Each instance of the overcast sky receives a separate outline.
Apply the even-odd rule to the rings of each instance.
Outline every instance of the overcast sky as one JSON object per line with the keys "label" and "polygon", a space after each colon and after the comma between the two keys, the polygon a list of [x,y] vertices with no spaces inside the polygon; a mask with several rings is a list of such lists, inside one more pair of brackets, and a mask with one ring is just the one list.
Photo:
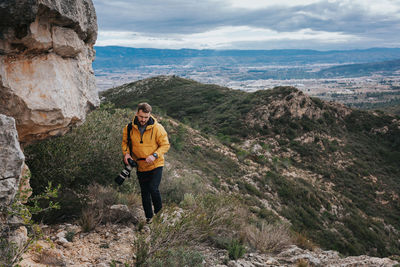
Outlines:
{"label": "overcast sky", "polygon": [[323,50],[365,48],[376,47],[400,47],[400,0],[255,0],[93,0],[97,14],[99,30],[96,46],[115,45],[143,48],[166,48],[177,49],[181,48],[208,49],[311,49]]}

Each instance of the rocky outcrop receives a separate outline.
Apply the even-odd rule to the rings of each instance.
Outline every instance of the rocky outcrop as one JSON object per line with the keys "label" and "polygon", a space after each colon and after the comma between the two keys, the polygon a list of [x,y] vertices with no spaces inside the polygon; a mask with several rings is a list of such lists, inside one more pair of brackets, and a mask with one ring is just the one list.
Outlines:
{"label": "rocky outcrop", "polygon": [[97,24],[95,11],[91,0],[67,0],[63,1],[43,0],[11,0],[0,2],[0,113],[15,117],[20,143],[28,143],[37,139],[43,139],[51,136],[64,134],[71,125],[82,123],[85,119],[87,111],[99,104],[94,74],[91,66],[94,56],[93,46],[97,37]]}
{"label": "rocky outcrop", "polygon": [[24,163],[24,156],[19,144],[26,144],[36,140],[63,134],[73,125],[83,122],[89,109],[99,105],[99,101],[92,66],[95,54],[93,48],[97,35],[97,23],[93,3],[89,0],[65,0],[61,1],[49,0],[0,0],[0,209],[0,234],[2,239],[7,238],[9,244],[16,244],[18,248],[23,248],[27,241],[26,227],[18,225],[22,222],[18,216],[10,217],[6,210],[14,200],[17,190],[21,192],[18,202],[25,202],[31,193],[29,185],[29,170]]}
{"label": "rocky outcrop", "polygon": [[0,206],[6,205],[10,204],[16,193],[18,189],[21,174],[24,163],[24,156],[21,150],[18,140],[18,136],[15,125],[15,121],[13,118],[0,114]]}
{"label": "rocky outcrop", "polygon": [[[275,120],[287,116],[291,118],[299,119],[303,117],[307,117],[311,120],[317,120],[323,117],[328,110],[334,110],[333,114],[336,120],[341,120],[350,114],[351,114],[352,110],[342,104],[322,101],[316,98],[312,98],[305,94],[301,91],[293,87],[283,87],[281,88],[274,88],[276,94],[269,97],[265,105],[257,105],[246,115],[246,121],[249,122],[249,126],[253,127],[258,126],[258,127],[271,126],[269,121],[272,119]],[[280,89],[280,91],[276,90]]]}

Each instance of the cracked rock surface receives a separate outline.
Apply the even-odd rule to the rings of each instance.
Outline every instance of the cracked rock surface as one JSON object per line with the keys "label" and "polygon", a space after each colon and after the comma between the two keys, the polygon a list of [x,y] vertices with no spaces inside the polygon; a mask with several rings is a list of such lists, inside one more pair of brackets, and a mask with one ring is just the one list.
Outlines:
{"label": "cracked rock surface", "polygon": [[15,121],[13,118],[0,114],[0,205],[8,205],[12,200],[17,192],[21,173],[23,167],[24,161],[24,156],[21,150],[18,140],[18,136],[15,125]]}
{"label": "cracked rock surface", "polygon": [[0,113],[10,116],[15,118],[20,141],[22,145],[36,140],[64,134],[73,125],[84,122],[87,112],[91,109],[99,105],[99,101],[92,64],[95,53],[93,47],[97,37],[97,20],[92,0],[68,0],[62,1],[40,0],[10,0],[0,2]]}

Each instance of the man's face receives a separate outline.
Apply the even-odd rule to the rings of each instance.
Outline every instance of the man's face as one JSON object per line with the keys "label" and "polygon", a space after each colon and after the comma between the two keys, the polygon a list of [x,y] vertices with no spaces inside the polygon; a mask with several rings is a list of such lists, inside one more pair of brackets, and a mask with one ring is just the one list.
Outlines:
{"label": "man's face", "polygon": [[146,113],[141,110],[139,110],[136,114],[136,115],[141,126],[147,125],[146,124],[148,121],[150,117],[150,113]]}

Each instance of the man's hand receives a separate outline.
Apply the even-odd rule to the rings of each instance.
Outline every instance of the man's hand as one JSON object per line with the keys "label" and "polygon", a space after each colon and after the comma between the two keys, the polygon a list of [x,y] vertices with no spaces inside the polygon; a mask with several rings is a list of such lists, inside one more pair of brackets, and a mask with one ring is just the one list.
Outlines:
{"label": "man's hand", "polygon": [[146,158],[146,162],[149,164],[153,162],[156,158],[152,155],[150,155]]}
{"label": "man's hand", "polygon": [[125,154],[124,158],[124,162],[127,166],[128,165],[128,161],[129,157],[131,160],[132,158],[128,152],[127,154]]}

